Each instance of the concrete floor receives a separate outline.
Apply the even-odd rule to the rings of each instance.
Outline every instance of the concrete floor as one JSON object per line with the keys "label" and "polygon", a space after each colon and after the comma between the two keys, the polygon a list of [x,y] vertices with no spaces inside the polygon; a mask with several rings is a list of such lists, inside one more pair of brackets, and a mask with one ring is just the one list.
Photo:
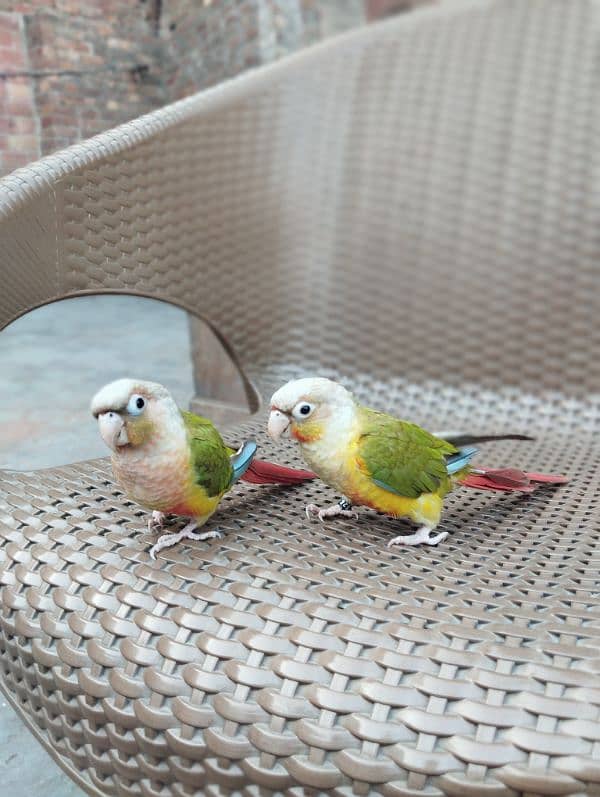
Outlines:
{"label": "concrete floor", "polygon": [[84,793],[54,762],[41,745],[37,742],[3,698],[0,697],[0,770],[1,774],[0,793],[3,797],[83,797]]}
{"label": "concrete floor", "polygon": [[[52,466],[106,455],[106,450],[98,435],[96,423],[89,412],[89,401],[96,390],[108,381],[125,376],[149,379],[165,384],[184,408],[194,393],[187,317],[185,313],[164,303],[130,297],[104,296],[72,299],[36,310],[0,333],[0,468],[28,469]],[[4,700],[0,698],[0,795],[15,797],[76,797],[83,794],[52,760],[32,736]]]}
{"label": "concrete floor", "polygon": [[186,406],[194,393],[187,316],[182,310],[161,302],[124,296],[77,297],[43,307],[18,320],[0,334],[0,372],[3,378],[0,393],[0,467],[22,469],[46,467],[106,455],[107,451],[98,434],[96,424],[89,411],[90,399],[97,390],[111,380],[125,376],[149,379],[165,384],[181,406]]}

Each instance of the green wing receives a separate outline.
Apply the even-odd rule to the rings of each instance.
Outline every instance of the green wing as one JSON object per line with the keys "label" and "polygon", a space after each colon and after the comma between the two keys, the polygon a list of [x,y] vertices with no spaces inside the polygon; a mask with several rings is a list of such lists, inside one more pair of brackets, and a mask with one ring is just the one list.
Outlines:
{"label": "green wing", "polygon": [[449,486],[449,480],[446,468],[446,456],[456,452],[456,448],[449,443],[432,435],[416,425],[373,410],[363,408],[362,413],[362,432],[358,444],[358,466],[366,473],[382,488],[407,498],[416,498],[425,493],[430,493]]}
{"label": "green wing", "polygon": [[231,484],[233,475],[233,470],[230,459],[231,450],[226,446],[214,425],[207,419],[185,411],[180,411],[187,431],[196,483],[204,488],[209,496],[214,496],[226,491]]}

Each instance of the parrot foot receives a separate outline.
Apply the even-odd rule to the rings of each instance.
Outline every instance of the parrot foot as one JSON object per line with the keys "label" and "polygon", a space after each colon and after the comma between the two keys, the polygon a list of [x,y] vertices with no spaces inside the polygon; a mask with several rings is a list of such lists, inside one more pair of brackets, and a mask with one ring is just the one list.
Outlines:
{"label": "parrot foot", "polygon": [[157,530],[161,530],[163,527],[166,515],[164,513],[157,511],[153,511],[152,514],[148,520],[148,531],[151,533]]}
{"label": "parrot foot", "polygon": [[441,532],[431,536],[433,529],[427,526],[423,526],[417,530],[414,534],[408,535],[400,535],[391,539],[388,543],[388,548],[398,545],[414,546],[422,544],[431,545],[436,545],[448,537],[449,532]]}
{"label": "parrot foot", "polygon": [[350,509],[351,504],[343,499],[344,503],[340,502],[329,507],[322,509],[315,504],[308,504],[305,508],[305,512],[308,519],[311,520],[316,516],[321,522],[325,522],[327,519],[339,516],[358,520],[358,514]]}
{"label": "parrot foot", "polygon": [[156,555],[159,551],[172,546],[186,539],[201,541],[213,538],[219,538],[222,536],[220,532],[216,530],[201,532],[194,531],[198,526],[193,520],[177,533],[165,534],[160,537],[154,546],[150,549],[150,557],[156,561]]}

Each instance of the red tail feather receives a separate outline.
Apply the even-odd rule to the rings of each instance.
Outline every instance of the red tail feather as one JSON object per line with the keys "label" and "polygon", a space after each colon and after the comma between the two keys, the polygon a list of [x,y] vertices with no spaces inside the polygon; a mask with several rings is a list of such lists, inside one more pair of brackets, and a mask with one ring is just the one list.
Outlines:
{"label": "red tail feather", "polygon": [[533,492],[540,483],[555,485],[567,483],[569,478],[560,475],[533,473],[526,472],[515,469],[490,469],[478,468],[476,472],[471,473],[460,483],[466,487],[483,490],[502,491],[515,491],[529,493]]}
{"label": "red tail feather", "polygon": [[309,480],[315,479],[317,475],[307,470],[296,469],[278,465],[270,462],[254,459],[245,473],[240,479],[253,484],[270,484],[293,485]]}
{"label": "red tail feather", "polygon": [[527,475],[530,481],[537,483],[560,484],[565,484],[569,482],[569,478],[565,476],[560,475],[537,473],[528,472]]}

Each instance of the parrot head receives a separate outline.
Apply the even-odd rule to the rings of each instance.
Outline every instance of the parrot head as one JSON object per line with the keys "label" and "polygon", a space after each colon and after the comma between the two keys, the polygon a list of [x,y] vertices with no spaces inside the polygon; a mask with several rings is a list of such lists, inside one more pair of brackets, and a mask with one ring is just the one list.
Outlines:
{"label": "parrot head", "polygon": [[274,441],[287,434],[301,443],[310,443],[318,441],[340,420],[354,410],[355,402],[351,393],[340,384],[325,378],[303,378],[288,382],[274,393],[271,399],[271,410],[268,423],[268,432]]}
{"label": "parrot head", "polygon": [[91,412],[98,421],[100,434],[107,446],[115,453],[122,453],[153,441],[160,436],[161,431],[176,419],[181,423],[179,410],[168,391],[160,384],[146,381],[129,379],[120,379],[106,385],[96,393],[91,402]]}

